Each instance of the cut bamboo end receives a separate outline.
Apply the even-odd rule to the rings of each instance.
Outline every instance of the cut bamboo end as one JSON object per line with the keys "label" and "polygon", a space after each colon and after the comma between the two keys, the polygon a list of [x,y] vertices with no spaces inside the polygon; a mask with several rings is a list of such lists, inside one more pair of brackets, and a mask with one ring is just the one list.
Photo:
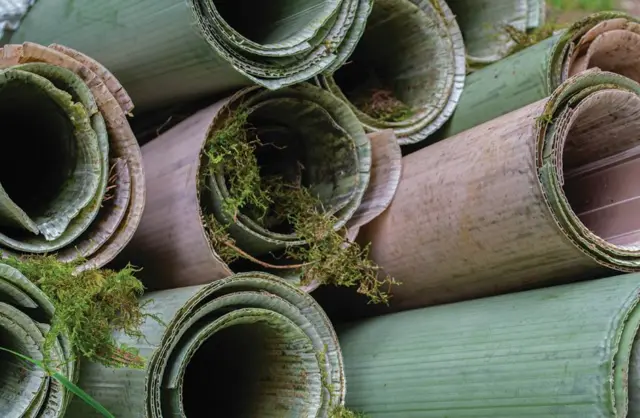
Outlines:
{"label": "cut bamboo end", "polygon": [[[345,383],[342,357],[335,333],[329,320],[311,296],[274,276],[261,273],[244,273],[206,285],[152,293],[145,296],[142,302],[149,301],[147,311],[164,322],[166,326],[149,317],[142,328],[146,342],[119,336],[119,343],[140,349],[140,355],[148,360],[145,370],[109,369],[94,363],[82,363],[79,385],[116,416],[124,418],[143,416],[155,418],[198,415],[207,404],[214,402],[218,411],[225,416],[266,416],[325,417],[335,407],[344,403]],[[89,407],[77,398],[69,408],[66,417],[85,417],[91,414]]]}
{"label": "cut bamboo end", "polygon": [[319,76],[319,84],[350,105],[368,132],[375,132],[392,128],[401,145],[422,141],[442,126],[453,113],[463,89],[465,77],[465,55],[462,37],[454,15],[444,1],[394,0],[380,0],[375,2],[365,31],[349,61],[336,71]]}
{"label": "cut bamboo end", "polygon": [[435,144],[404,158],[403,179],[388,210],[361,231],[359,242],[370,243],[373,260],[403,285],[395,287],[392,309],[403,309],[461,300],[602,276],[610,269],[621,271],[640,271],[640,248],[637,244],[638,225],[633,214],[635,202],[640,195],[634,186],[637,149],[640,139],[636,120],[640,110],[640,85],[625,77],[597,70],[590,70],[566,81],[551,97]]}
{"label": "cut bamboo end", "polygon": [[[56,173],[42,171],[69,158],[63,151],[72,147],[87,161],[76,166],[77,176],[69,178],[64,189],[52,184],[47,196],[34,193],[34,198],[42,199],[35,206],[48,208],[44,214],[27,208],[25,215],[31,217],[39,227],[40,233],[29,237],[11,230],[2,230],[1,241],[6,253],[56,253],[61,260],[68,261],[81,259],[85,260],[79,269],[102,267],[113,259],[129,241],[137,227],[144,207],[145,195],[144,175],[139,147],[129,126],[125,112],[132,110],[131,101],[112,75],[96,62],[85,55],[66,47],[58,46],[52,48],[32,43],[4,45],[0,53],[0,66],[6,75],[13,72],[30,74],[48,86],[49,97],[58,97],[58,102],[67,101],[68,122],[49,127],[54,134],[61,137],[68,134],[73,144],[57,143],[50,155],[42,154],[49,165],[42,163],[38,169],[47,184]],[[116,200],[104,200],[107,188],[115,186]],[[21,111],[16,105],[4,113],[14,118]],[[113,158],[116,169],[112,174],[109,158]],[[37,140],[37,135],[23,138],[25,142]],[[66,132],[62,126],[73,126],[73,132]],[[20,163],[16,156],[12,156],[14,165]],[[46,105],[47,99],[42,99],[40,106]],[[5,196],[8,202],[12,197],[10,193]],[[40,145],[31,143],[32,150]],[[34,116],[46,118],[46,113]],[[112,184],[108,184],[112,175]],[[82,179],[84,186],[79,186]]]}

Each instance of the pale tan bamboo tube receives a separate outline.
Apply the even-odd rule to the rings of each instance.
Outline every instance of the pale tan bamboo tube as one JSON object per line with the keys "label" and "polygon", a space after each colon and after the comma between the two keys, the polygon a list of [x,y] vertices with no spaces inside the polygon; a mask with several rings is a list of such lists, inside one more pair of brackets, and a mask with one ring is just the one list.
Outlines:
{"label": "pale tan bamboo tube", "polygon": [[[234,99],[225,99],[198,112],[142,147],[143,158],[147,183],[147,205],[138,230],[118,261],[120,265],[128,262],[143,268],[139,275],[149,289],[163,289],[205,284],[232,275],[231,269],[217,254],[205,229],[204,214],[200,194],[203,190],[201,177],[202,151],[216,119],[229,113],[229,105]],[[371,165],[370,180],[359,205],[350,217],[346,225],[346,238],[354,240],[361,226],[369,222],[388,207],[396,191],[400,177],[401,155],[400,147],[392,130],[370,134],[371,154]],[[312,283],[302,287],[307,291],[313,291],[319,283]],[[291,268],[273,273],[291,276]],[[310,85],[312,90],[330,98],[329,94]],[[348,114],[356,122],[357,118],[347,109]],[[360,130],[360,123],[353,124]]]}
{"label": "pale tan bamboo tube", "polygon": [[397,310],[474,298],[611,274],[609,270],[636,271],[640,269],[640,223],[637,216],[640,197],[637,175],[640,164],[640,85],[622,76],[591,70],[564,83],[551,97],[442,141],[404,158],[403,176],[396,196],[388,210],[361,231],[360,241],[372,243],[372,258],[403,285],[395,287],[392,308]]}

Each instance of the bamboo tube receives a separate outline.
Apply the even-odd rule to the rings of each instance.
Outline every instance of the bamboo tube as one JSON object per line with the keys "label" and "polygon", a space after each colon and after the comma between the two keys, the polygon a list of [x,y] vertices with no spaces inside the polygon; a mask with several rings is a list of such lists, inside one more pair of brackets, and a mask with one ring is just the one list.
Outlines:
{"label": "bamboo tube", "polygon": [[103,266],[114,258],[129,241],[139,222],[144,205],[145,191],[140,150],[125,116],[134,107],[123,88],[111,74],[99,64],[81,53],[59,45],[47,47],[31,43],[20,45],[7,45],[0,50],[0,81],[2,88],[0,95],[0,112],[2,123],[9,135],[19,135],[19,139],[6,142],[0,172],[0,244],[3,253],[13,254],[34,253],[55,253],[63,261],[84,260],[81,269]]}
{"label": "bamboo tube", "polygon": [[[147,341],[137,341],[121,337],[120,342],[140,349],[140,354],[148,360],[145,370],[118,369],[114,370],[92,363],[82,363],[79,385],[119,418],[146,416],[152,418],[202,415],[207,406],[215,405],[216,414],[223,416],[296,417],[327,417],[330,410],[343,403],[345,388],[342,357],[333,328],[322,310],[309,295],[274,276],[261,273],[247,273],[220,280],[206,286],[189,287],[147,294],[141,302],[151,301],[146,311],[166,323],[166,327],[151,317],[141,327]],[[66,417],[93,417],[90,407],[78,400],[73,400]]]}
{"label": "bamboo tube", "polygon": [[[45,336],[49,330],[54,312],[53,304],[32,282],[17,270],[4,264],[0,264],[0,338],[0,347],[20,353],[38,361],[45,360],[45,353],[49,354],[48,359],[59,365],[56,371],[73,382],[77,376],[77,367],[67,339],[60,336],[56,338],[51,348],[45,348]],[[0,416],[7,418],[17,418],[37,416],[57,418],[63,417],[72,395],[68,390],[44,371],[10,353],[3,351],[0,354]]]}
{"label": "bamboo tube", "polygon": [[635,215],[640,191],[636,184],[639,144],[640,85],[627,77],[591,69],[568,80],[549,98],[428,147],[405,158],[403,176],[395,198],[388,210],[361,231],[362,242],[372,242],[371,255],[378,264],[403,284],[395,288],[392,308],[403,309],[474,298],[607,274],[608,270],[637,271],[640,267],[637,239],[640,226]]}
{"label": "bamboo tube", "polygon": [[603,12],[594,14],[576,23],[565,31],[483,69],[468,75],[464,91],[454,114],[445,126],[428,140],[415,147],[414,150],[434,142],[451,136],[547,97],[563,82],[569,77],[587,69],[597,67],[603,70],[622,74],[640,82],[638,45],[640,45],[640,24],[638,20],[622,12]]}
{"label": "bamboo tube", "polygon": [[453,14],[443,0],[376,0],[363,37],[348,62],[334,73],[326,72],[318,77],[318,84],[349,104],[367,131],[372,132],[387,129],[393,129],[401,145],[422,141],[442,126],[451,115],[457,104],[464,85],[465,71],[465,53],[461,34]]}
{"label": "bamboo tube", "polygon": [[486,417],[596,417],[619,418],[637,416],[639,370],[629,366],[636,362],[640,349],[638,342],[640,275],[634,274],[598,280],[388,315],[345,326],[338,333],[345,361],[345,372],[348,383],[347,406],[372,418]]}
{"label": "bamboo tube", "polygon": [[508,32],[508,27],[524,33],[538,28],[544,24],[546,8],[546,2],[542,0],[513,0],[503,1],[481,0],[446,0],[461,28],[467,51],[467,60],[472,67],[489,64],[504,58],[515,45]]}
{"label": "bamboo tube", "polygon": [[43,43],[58,42],[83,51],[106,65],[121,81],[139,108],[149,108],[215,93],[223,93],[254,82],[271,89],[276,89],[309,79],[321,72],[339,67],[351,53],[362,33],[372,5],[372,0],[276,0],[265,2],[218,0],[144,0],[133,3],[129,0],[112,0],[105,2],[90,0],[39,0],[27,14],[19,29],[12,37],[12,42],[30,41]]}
{"label": "bamboo tube", "polygon": [[[337,218],[335,228],[349,227],[352,237],[359,227],[368,222],[386,208],[396,190],[399,179],[401,157],[397,142],[390,132],[380,133],[370,141],[356,118],[346,105],[323,90],[310,85],[300,85],[273,92],[257,88],[250,88],[199,112],[144,146],[143,153],[149,190],[147,207],[138,231],[123,254],[122,260],[144,267],[141,276],[149,288],[158,289],[197,285],[228,276],[232,272],[256,267],[236,264],[229,266],[218,256],[206,218],[212,216],[226,225],[238,248],[261,262],[257,267],[271,269],[299,284],[301,278],[277,267],[287,267],[290,263],[273,257],[271,253],[291,245],[304,245],[293,233],[278,233],[262,227],[241,209],[235,220],[230,218],[220,209],[228,192],[227,179],[209,174],[209,161],[203,152],[208,140],[236,114],[239,103],[248,111],[247,121],[258,133],[273,125],[284,127],[279,138],[296,140],[268,146],[269,136],[262,136],[263,145],[256,152],[270,151],[281,172],[300,170],[299,161],[307,172],[311,172],[310,190],[317,190],[326,212]],[[371,142],[376,150],[376,176],[372,187],[368,188],[371,171]],[[294,150],[297,143],[305,145],[314,155],[288,155],[285,151]],[[313,178],[314,173],[329,173],[331,179]],[[310,290],[316,287],[316,283],[304,288]]]}

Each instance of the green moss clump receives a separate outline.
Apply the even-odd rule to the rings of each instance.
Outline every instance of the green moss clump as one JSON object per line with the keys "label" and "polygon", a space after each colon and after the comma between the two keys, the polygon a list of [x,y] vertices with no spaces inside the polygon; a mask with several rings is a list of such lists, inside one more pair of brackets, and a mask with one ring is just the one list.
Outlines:
{"label": "green moss clump", "polygon": [[507,56],[512,55],[553,36],[554,32],[563,28],[563,26],[552,23],[548,23],[532,31],[522,31],[510,25],[505,26],[506,32],[515,44],[510,49],[507,54]]}
{"label": "green moss clump", "polygon": [[[302,281],[306,284],[314,282],[349,287],[357,286],[357,292],[368,296],[372,303],[388,303],[389,297],[387,289],[396,282],[386,274],[380,280],[378,273],[381,269],[369,259],[369,248],[361,248],[357,243],[347,243],[344,238],[345,230],[335,231],[336,218],[321,211],[322,205],[318,198],[311,195],[308,189],[298,184],[286,183],[281,177],[273,176],[262,178],[255,153],[257,147],[262,145],[258,138],[247,133],[252,129],[247,122],[247,114],[240,110],[226,120],[222,128],[214,132],[205,147],[205,154],[208,159],[209,175],[224,175],[227,182],[230,196],[224,203],[223,209],[234,220],[241,208],[253,219],[267,228],[266,219],[269,223],[286,222],[291,225],[293,232],[309,245],[288,247],[285,257],[296,262],[302,271]],[[205,214],[204,222],[214,249],[227,265],[241,258],[262,264],[235,246],[235,242],[228,232],[228,225],[222,225],[212,214]]]}
{"label": "green moss clump", "polygon": [[142,295],[144,288],[142,284],[134,275],[135,269],[129,266],[120,271],[94,269],[76,273],[77,263],[64,263],[51,256],[29,256],[21,259],[11,258],[2,261],[17,269],[26,277],[34,282],[51,300],[55,308],[52,324],[45,341],[45,352],[49,352],[58,337],[63,334],[68,337],[75,352],[92,361],[98,362],[109,367],[120,367],[143,368],[145,362],[132,347],[117,344],[113,336],[114,331],[123,331],[126,335],[136,338],[144,338],[139,329],[147,316],[143,311],[145,304],[138,303],[138,297]]}
{"label": "green moss clump", "polygon": [[333,409],[329,414],[329,418],[366,418],[366,415],[364,413],[360,413],[349,410],[345,407],[341,405]]}

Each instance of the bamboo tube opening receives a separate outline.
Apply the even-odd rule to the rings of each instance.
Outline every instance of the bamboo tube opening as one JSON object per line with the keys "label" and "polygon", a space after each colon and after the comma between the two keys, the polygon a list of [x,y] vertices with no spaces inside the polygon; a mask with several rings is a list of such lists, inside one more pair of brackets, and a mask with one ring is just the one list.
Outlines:
{"label": "bamboo tube opening", "polygon": [[640,243],[640,221],[637,216],[640,206],[640,186],[637,181],[640,170],[640,99],[637,95],[624,91],[615,91],[607,90],[593,94],[584,100],[575,110],[568,123],[567,134],[564,145],[563,160],[564,191],[571,207],[582,223],[593,233],[613,245],[632,246]]}
{"label": "bamboo tube opening", "polygon": [[360,111],[372,118],[388,122],[399,122],[412,116],[419,111],[441,104],[448,96],[435,93],[452,83],[448,72],[436,70],[448,67],[446,62],[450,59],[446,51],[450,48],[447,41],[438,30],[433,17],[409,0],[377,0],[368,21],[364,35],[347,63],[333,74],[336,85],[351,103]]}
{"label": "bamboo tube opening", "polygon": [[4,129],[6,134],[15,138],[4,141],[3,150],[0,156],[0,183],[13,202],[31,217],[44,215],[50,203],[61,191],[63,184],[72,173],[76,162],[76,146],[73,126],[66,112],[40,87],[18,81],[11,81],[0,90],[0,124]]}
{"label": "bamboo tube opening", "polygon": [[304,333],[291,322],[265,318],[248,317],[244,323],[238,323],[216,332],[197,350],[186,369],[183,389],[184,409],[186,416],[201,416],[208,405],[216,405],[216,409],[223,417],[232,418],[267,416],[289,416],[314,397],[321,388],[320,369],[311,343]]}
{"label": "bamboo tube opening", "polygon": [[321,18],[323,9],[334,1],[322,0],[307,0],[300,2],[294,2],[283,0],[261,1],[257,2],[250,0],[212,0],[213,5],[223,20],[234,30],[248,39],[262,45],[280,43],[303,32],[311,23]]}

